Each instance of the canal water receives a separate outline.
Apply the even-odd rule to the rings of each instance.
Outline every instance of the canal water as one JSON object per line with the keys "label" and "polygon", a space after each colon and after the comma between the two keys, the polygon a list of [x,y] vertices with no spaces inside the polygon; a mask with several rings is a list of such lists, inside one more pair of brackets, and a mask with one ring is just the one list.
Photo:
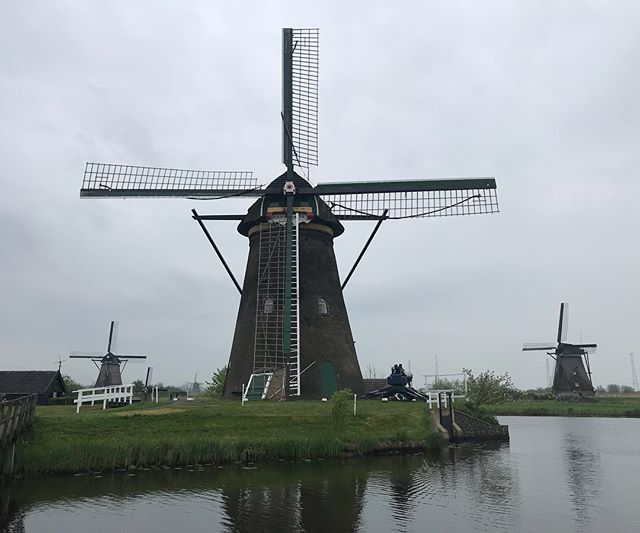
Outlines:
{"label": "canal water", "polygon": [[342,461],[280,462],[263,465],[248,465],[144,471],[131,475],[120,473],[23,481],[0,485],[0,532],[66,532],[87,531],[91,533],[185,531],[317,532],[528,531],[532,532],[583,531],[631,532],[640,530],[640,497],[637,492],[640,474],[640,419],[532,417],[500,417],[501,422],[510,425],[511,442],[507,444],[453,446],[436,455],[399,456]]}

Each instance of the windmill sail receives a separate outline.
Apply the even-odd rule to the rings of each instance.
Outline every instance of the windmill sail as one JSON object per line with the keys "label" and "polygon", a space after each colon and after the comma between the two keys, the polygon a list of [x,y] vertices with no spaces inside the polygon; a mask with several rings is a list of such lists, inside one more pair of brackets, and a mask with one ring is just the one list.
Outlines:
{"label": "windmill sail", "polygon": [[86,163],[84,176],[80,193],[80,197],[204,197],[209,198],[241,196],[260,196],[257,182],[251,171],[211,171],[180,169],[97,163]]}
{"label": "windmill sail", "polygon": [[319,30],[315,28],[297,29],[283,28],[283,97],[282,110],[283,132],[283,162],[289,170],[296,166],[303,169],[308,169],[310,165],[318,165],[318,91],[319,69]]}
{"label": "windmill sail", "polygon": [[119,327],[119,323],[116,321],[112,321],[111,323],[108,344],[107,353],[117,353],[117,344]]}
{"label": "windmill sail", "polygon": [[495,178],[472,178],[471,179],[421,180],[406,180],[375,182],[352,182],[320,184],[313,189],[331,208],[334,215],[341,220],[374,220],[379,218],[385,209],[389,209],[388,218],[392,219],[433,217],[495,213],[499,211]]}
{"label": "windmill sail", "polygon": [[551,342],[552,343],[524,343],[523,347],[523,351],[536,351],[540,350],[548,351],[552,351],[556,349],[556,344]]}
{"label": "windmill sail", "polygon": [[567,338],[568,326],[568,303],[561,303],[559,321],[557,340],[558,343],[565,342]]}

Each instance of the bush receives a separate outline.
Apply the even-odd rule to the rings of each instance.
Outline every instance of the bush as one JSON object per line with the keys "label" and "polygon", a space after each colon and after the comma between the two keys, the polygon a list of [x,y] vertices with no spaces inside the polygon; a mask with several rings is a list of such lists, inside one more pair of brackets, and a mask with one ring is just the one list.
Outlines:
{"label": "bush", "polygon": [[221,399],[223,394],[224,386],[226,379],[228,368],[229,367],[225,366],[215,370],[210,381],[206,381],[207,388],[205,395],[210,398],[217,399]]}
{"label": "bush", "polygon": [[440,433],[436,431],[431,431],[426,435],[425,442],[425,448],[428,450],[436,450],[442,447],[446,442]]}
{"label": "bush", "polygon": [[343,389],[334,393],[331,398],[331,416],[333,424],[336,429],[342,428],[352,411],[353,392],[349,389]]}
{"label": "bush", "polygon": [[74,396],[67,396],[63,397],[49,398],[47,405],[71,405],[73,404]]}
{"label": "bush", "polygon": [[497,375],[492,371],[486,371],[474,376],[471,371],[467,369],[463,369],[463,373],[467,374],[467,401],[474,409],[478,409],[482,405],[494,403],[500,403],[510,399],[509,394],[514,388],[510,376],[506,373],[502,375]]}

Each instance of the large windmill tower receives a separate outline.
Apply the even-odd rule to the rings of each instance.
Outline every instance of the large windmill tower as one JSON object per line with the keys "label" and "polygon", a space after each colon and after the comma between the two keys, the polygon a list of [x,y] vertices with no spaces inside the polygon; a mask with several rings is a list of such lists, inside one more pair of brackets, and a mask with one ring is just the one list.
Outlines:
{"label": "large windmill tower", "polygon": [[[315,186],[303,177],[318,160],[318,29],[285,29],[283,33],[283,97],[281,115],[284,172],[267,185],[259,185],[250,172],[220,172],[183,170],[88,163],[86,169],[80,197],[168,197],[220,199],[232,197],[257,198],[244,215],[200,215],[193,209],[193,217],[199,222],[241,295],[224,394],[228,398],[236,397],[247,384],[250,398],[329,396],[335,389],[349,387],[355,392],[362,391],[362,379],[342,292],[353,271],[340,283],[332,241],[345,231],[341,221],[376,221],[376,225],[356,264],[383,220],[492,213],[498,211],[495,180],[491,178],[322,183]],[[238,231],[249,239],[249,252],[243,285],[237,282],[205,226],[204,220],[239,220]]]}
{"label": "large windmill tower", "polygon": [[538,343],[525,343],[522,351],[544,351],[555,360],[555,366],[552,387],[552,393],[559,398],[578,396],[594,396],[594,389],[591,378],[591,372],[589,356],[595,354],[597,344],[572,344],[566,342],[568,330],[568,304],[561,302],[557,336],[556,342]]}

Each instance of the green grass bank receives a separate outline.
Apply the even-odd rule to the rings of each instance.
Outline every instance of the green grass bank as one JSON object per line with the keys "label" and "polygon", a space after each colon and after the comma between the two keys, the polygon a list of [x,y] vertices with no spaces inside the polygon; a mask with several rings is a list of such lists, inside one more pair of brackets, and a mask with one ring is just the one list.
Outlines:
{"label": "green grass bank", "polygon": [[359,401],[356,415],[347,417],[337,425],[331,415],[331,403],[312,401],[268,402],[248,402],[243,406],[238,402],[197,400],[188,402],[156,404],[146,403],[103,411],[97,407],[85,407],[76,415],[74,406],[45,406],[37,408],[34,426],[16,449],[15,475],[45,475],[204,464],[286,459],[293,460],[341,457],[347,455],[366,455],[386,449],[400,449],[424,445],[427,449],[440,446],[440,438],[429,426],[428,411],[424,403]]}
{"label": "green grass bank", "polygon": [[571,402],[552,400],[520,400],[482,406],[483,411],[495,416],[551,416],[616,417],[640,418],[640,398],[594,398],[579,402]]}

